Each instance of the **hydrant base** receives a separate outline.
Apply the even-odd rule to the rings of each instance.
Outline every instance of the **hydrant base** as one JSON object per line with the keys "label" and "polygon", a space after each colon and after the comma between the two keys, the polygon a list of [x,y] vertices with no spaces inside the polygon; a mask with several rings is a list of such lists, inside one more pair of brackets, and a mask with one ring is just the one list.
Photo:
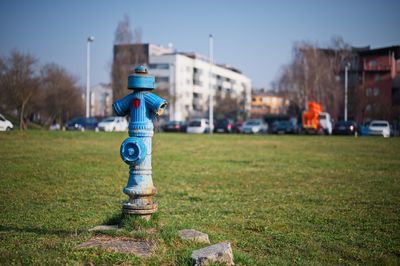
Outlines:
{"label": "hydrant base", "polygon": [[144,215],[151,214],[157,211],[157,204],[152,204],[137,206],[139,205],[130,204],[129,202],[125,202],[127,203],[124,203],[122,208],[122,212],[126,214],[140,215]]}

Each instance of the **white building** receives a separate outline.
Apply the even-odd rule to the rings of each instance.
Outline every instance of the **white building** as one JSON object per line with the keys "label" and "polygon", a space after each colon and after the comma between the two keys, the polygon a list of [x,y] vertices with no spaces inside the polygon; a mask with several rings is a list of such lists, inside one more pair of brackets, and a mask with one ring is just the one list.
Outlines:
{"label": "white building", "polygon": [[[161,96],[169,98],[169,106],[166,115],[169,120],[187,120],[193,118],[207,118],[209,110],[209,101],[210,93],[215,95],[220,94],[222,98],[229,94],[233,98],[238,99],[239,104],[237,106],[238,111],[244,114],[250,113],[251,99],[251,80],[236,69],[227,65],[210,64],[207,59],[197,54],[191,53],[178,53],[154,54],[149,54],[149,62],[148,66],[150,74],[156,76],[156,88],[155,92],[161,94]],[[216,106],[219,103],[214,100]],[[219,116],[216,113],[214,117]]]}
{"label": "white building", "polygon": [[112,91],[111,86],[110,84],[99,84],[92,87],[91,86],[90,99],[90,116],[104,117],[112,115],[112,111],[113,95]]}

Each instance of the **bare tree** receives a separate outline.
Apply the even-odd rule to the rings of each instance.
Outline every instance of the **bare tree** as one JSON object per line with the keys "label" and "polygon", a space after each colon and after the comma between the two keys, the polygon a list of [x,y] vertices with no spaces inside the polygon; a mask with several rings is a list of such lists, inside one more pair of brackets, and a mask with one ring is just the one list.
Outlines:
{"label": "bare tree", "polygon": [[215,96],[215,112],[217,117],[224,117],[228,118],[237,119],[239,116],[241,110],[240,106],[240,102],[238,98],[231,95],[231,93],[226,93],[224,94],[219,91],[218,91]]}
{"label": "bare tree", "polygon": [[291,100],[293,109],[305,109],[308,101],[315,101],[321,104],[333,117],[337,117],[342,100],[343,92],[339,74],[342,66],[342,62],[350,55],[350,51],[349,47],[340,37],[332,38],[330,43],[325,49],[311,43],[305,42],[296,43],[293,48],[293,58],[290,64],[283,67],[281,76],[275,84],[280,93]]}
{"label": "bare tree", "polygon": [[133,72],[133,67],[137,64],[144,64],[148,60],[144,57],[143,48],[141,45],[142,33],[140,29],[135,29],[134,34],[131,32],[129,18],[125,13],[123,20],[118,23],[115,34],[113,57],[113,62],[111,72],[113,95],[114,100],[118,99],[129,93],[127,89],[127,79],[129,74]]}
{"label": "bare tree", "polygon": [[0,64],[0,87],[2,106],[9,110],[17,110],[19,119],[19,126],[21,130],[27,129],[27,122],[28,116],[27,111],[32,103],[35,95],[37,94],[39,80],[36,74],[37,59],[29,54],[24,54],[16,50],[13,50],[9,57],[2,58]]}
{"label": "bare tree", "polygon": [[133,36],[130,27],[130,23],[129,16],[126,14],[124,14],[124,18],[119,22],[115,32],[115,37],[114,44],[131,44],[132,42]]}
{"label": "bare tree", "polygon": [[82,115],[83,113],[83,103],[80,91],[76,84],[77,80],[63,68],[55,64],[46,64],[41,70],[41,92],[44,100],[41,109],[42,116],[44,119],[44,124],[49,125],[55,121],[62,126],[64,122],[72,117]]}

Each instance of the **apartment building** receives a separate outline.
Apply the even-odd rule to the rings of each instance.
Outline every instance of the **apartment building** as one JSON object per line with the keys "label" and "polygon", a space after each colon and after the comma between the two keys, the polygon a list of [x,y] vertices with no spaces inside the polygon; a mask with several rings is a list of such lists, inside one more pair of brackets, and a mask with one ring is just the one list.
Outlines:
{"label": "apartment building", "polygon": [[[168,99],[169,105],[163,117],[168,120],[188,120],[192,118],[208,117],[209,111],[209,103],[210,95],[213,95],[214,103],[214,118],[226,116],[235,116],[237,117],[229,117],[235,119],[239,116],[247,117],[250,111],[251,93],[251,80],[237,69],[229,65],[215,64],[211,64],[207,58],[201,55],[194,53],[178,53],[169,48],[164,48],[151,44],[143,44],[142,47],[135,45],[114,48],[114,59],[118,51],[131,51],[129,56],[132,58],[132,62],[137,62],[136,58],[142,58],[141,63],[147,65],[150,74],[155,76],[156,82],[156,89],[154,92]],[[219,111],[221,105],[230,105],[232,110],[229,114]],[[135,53],[144,53],[144,55],[135,55]]]}
{"label": "apartment building", "polygon": [[286,114],[289,106],[289,100],[277,95],[272,94],[274,93],[262,92],[253,92],[251,99],[251,118],[261,118],[267,115],[273,115]]}
{"label": "apartment building", "polygon": [[113,101],[111,85],[109,84],[103,84],[101,83],[91,87],[90,98],[90,112],[91,116],[102,117],[104,117],[112,115],[112,101]]}

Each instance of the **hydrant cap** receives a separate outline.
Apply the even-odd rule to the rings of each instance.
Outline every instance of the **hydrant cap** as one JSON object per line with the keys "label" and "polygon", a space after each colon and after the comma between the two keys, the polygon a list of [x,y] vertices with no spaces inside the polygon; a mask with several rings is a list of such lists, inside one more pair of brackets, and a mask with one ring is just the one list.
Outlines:
{"label": "hydrant cap", "polygon": [[146,67],[142,65],[138,66],[134,69],[134,74],[128,76],[128,89],[132,89],[133,90],[137,89],[146,90],[153,90],[155,87],[155,80],[154,76],[148,75],[148,72]]}
{"label": "hydrant cap", "polygon": [[128,137],[121,145],[120,150],[120,154],[123,161],[128,164],[138,165],[139,164],[145,159],[147,151],[146,146],[143,141],[139,138],[135,137]]}

